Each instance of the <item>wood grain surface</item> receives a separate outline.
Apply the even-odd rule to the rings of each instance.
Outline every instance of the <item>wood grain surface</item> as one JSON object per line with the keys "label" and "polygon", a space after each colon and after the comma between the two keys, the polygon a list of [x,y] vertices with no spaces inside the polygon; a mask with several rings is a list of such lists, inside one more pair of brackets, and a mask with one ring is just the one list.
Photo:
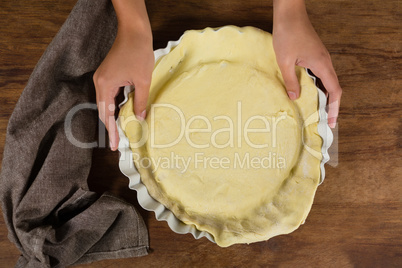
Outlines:
{"label": "wood grain surface", "polygon": [[[338,138],[332,152],[333,158],[331,165],[326,166],[326,180],[318,189],[312,209],[306,223],[293,233],[276,237],[264,242],[220,248],[205,239],[196,240],[190,235],[173,234],[165,222],[156,221],[153,213],[144,211],[138,204],[135,192],[128,189],[128,180],[118,170],[118,154],[105,149],[95,149],[89,184],[92,189],[100,193],[110,191],[128,200],[140,211],[149,229],[151,252],[147,257],[102,261],[78,267],[167,267],[250,266],[369,267],[402,267],[402,115],[401,4],[400,0],[332,0],[328,1],[308,0],[307,7],[312,23],[331,54],[343,91],[339,125],[335,132]],[[72,9],[75,0],[12,1],[0,0],[0,158],[2,156],[8,119],[36,63]],[[185,1],[149,0],[147,5],[154,35],[154,49],[164,47],[168,40],[176,40],[186,29],[200,29],[208,26],[215,27],[230,24],[241,26],[252,25],[268,31],[272,30],[272,1],[211,0],[201,1],[189,0]],[[13,267],[19,255],[18,249],[7,239],[7,230],[2,217],[0,223],[0,267]]]}

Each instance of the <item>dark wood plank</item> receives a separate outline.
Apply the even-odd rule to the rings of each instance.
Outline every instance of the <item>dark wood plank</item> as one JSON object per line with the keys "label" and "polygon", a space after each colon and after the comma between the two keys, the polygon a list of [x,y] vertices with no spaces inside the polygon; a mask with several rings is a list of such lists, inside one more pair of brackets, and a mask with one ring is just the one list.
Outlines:
{"label": "dark wood plank", "polygon": [[[398,0],[381,1],[369,0],[348,1],[344,0],[324,1],[312,0],[306,2],[312,23],[330,52],[342,86],[344,90],[338,133],[338,163],[336,167],[327,165],[326,181],[318,189],[312,210],[305,224],[291,234],[273,238],[266,242],[220,248],[204,239],[196,240],[190,235],[179,235],[172,232],[165,222],[156,222],[153,213],[145,212],[138,204],[135,193],[127,188],[128,180],[120,173],[117,164],[119,154],[103,149],[95,150],[93,158],[94,162],[89,181],[90,188],[98,192],[109,191],[124,198],[137,207],[148,225],[152,252],[146,257],[116,260],[107,260],[79,267],[134,267],[165,266],[169,267],[186,266],[255,266],[280,265],[286,266],[373,267],[402,267],[402,201],[401,197],[402,151],[402,114],[401,36],[400,24],[401,6]],[[45,49],[64,21],[75,3],[73,0],[56,1],[52,0],[33,1],[21,0],[10,1],[0,0],[0,158],[3,152],[7,122],[32,70]],[[234,0],[212,1],[160,1],[146,1],[154,34],[154,49],[164,47],[169,40],[177,40],[184,30],[221,26],[231,24],[242,26],[251,25],[270,31],[272,27],[272,1],[246,1]],[[7,230],[1,217],[0,222],[0,267],[13,267],[20,253],[7,238]]]}

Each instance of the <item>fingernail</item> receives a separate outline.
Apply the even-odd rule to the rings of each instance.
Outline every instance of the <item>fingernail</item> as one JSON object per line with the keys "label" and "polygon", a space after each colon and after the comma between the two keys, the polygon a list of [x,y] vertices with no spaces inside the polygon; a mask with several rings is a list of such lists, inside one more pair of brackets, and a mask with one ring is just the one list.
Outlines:
{"label": "fingernail", "polygon": [[297,97],[296,93],[292,91],[289,91],[287,92],[290,99],[292,100],[296,100],[297,98]]}
{"label": "fingernail", "polygon": [[331,122],[333,123],[329,123],[329,127],[331,128],[335,128],[336,126],[336,122]]}
{"label": "fingernail", "polygon": [[143,121],[145,119],[146,115],[146,110],[144,110],[140,113],[141,114],[136,116],[136,117],[139,121]]}

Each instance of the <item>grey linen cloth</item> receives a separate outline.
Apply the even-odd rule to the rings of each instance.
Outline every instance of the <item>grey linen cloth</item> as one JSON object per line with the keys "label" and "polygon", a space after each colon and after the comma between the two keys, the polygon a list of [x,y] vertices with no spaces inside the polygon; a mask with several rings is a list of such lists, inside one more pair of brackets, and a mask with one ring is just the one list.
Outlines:
{"label": "grey linen cloth", "polygon": [[[5,221],[9,231],[9,238],[18,248],[22,254],[15,267],[62,267],[104,259],[121,258],[146,255],[148,251],[148,236],[145,224],[133,206],[109,194],[105,194],[100,197],[88,190],[87,179],[91,165],[92,150],[78,147],[68,140],[65,132],[64,125],[68,112],[78,104],[95,102],[95,91],[91,76],[108,52],[115,38],[117,27],[116,15],[110,0],[79,0],[59,32],[49,46],[35,68],[13,112],[8,125],[5,148],[0,177],[0,195]],[[95,109],[84,109],[77,112],[72,120],[72,133],[75,139],[87,143],[95,141],[98,119]]]}

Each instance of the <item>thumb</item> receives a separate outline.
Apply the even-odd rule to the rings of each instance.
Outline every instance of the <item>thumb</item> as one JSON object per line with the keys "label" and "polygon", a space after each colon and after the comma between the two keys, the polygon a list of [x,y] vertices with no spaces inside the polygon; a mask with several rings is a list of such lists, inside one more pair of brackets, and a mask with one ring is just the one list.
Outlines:
{"label": "thumb", "polygon": [[295,69],[295,65],[293,64],[287,64],[285,65],[281,65],[279,66],[283,77],[286,89],[288,95],[291,100],[296,100],[300,95],[300,87],[298,79],[296,75]]}
{"label": "thumb", "polygon": [[143,121],[146,117],[146,109],[149,93],[150,83],[146,82],[147,83],[136,83],[135,85],[134,98],[134,112],[138,120]]}

